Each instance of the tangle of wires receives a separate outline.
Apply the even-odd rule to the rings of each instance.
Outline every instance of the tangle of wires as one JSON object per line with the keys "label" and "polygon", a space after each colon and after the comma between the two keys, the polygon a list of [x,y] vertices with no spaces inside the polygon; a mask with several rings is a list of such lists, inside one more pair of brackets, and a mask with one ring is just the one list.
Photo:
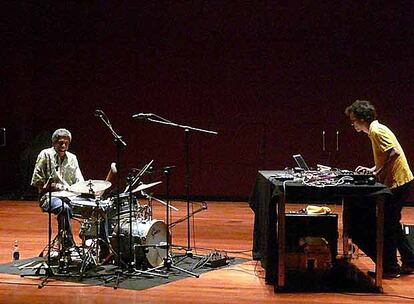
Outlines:
{"label": "tangle of wires", "polygon": [[226,251],[212,250],[206,255],[201,259],[196,262],[191,268],[192,270],[206,266],[215,267],[223,266],[227,265],[227,261],[231,258],[228,256]]}
{"label": "tangle of wires", "polygon": [[304,172],[301,179],[300,180],[304,185],[312,187],[316,187],[320,188],[327,187],[334,187],[345,183],[347,178],[343,177],[338,178],[338,177],[334,172],[328,171],[310,171],[308,172]]}

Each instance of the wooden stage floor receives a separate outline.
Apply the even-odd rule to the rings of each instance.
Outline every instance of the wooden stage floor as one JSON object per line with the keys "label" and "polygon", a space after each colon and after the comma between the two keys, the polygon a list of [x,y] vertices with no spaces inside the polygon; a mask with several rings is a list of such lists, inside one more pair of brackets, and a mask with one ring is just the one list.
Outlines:
{"label": "wooden stage floor", "polygon": [[[207,210],[197,213],[191,223],[193,234],[191,248],[203,248],[227,250],[229,256],[242,257],[249,259],[246,263],[206,273],[197,278],[191,277],[171,283],[140,291],[120,289],[115,290],[109,287],[86,286],[78,283],[67,283],[51,280],[43,289],[38,289],[39,278],[22,278],[12,275],[0,274],[0,303],[14,304],[19,303],[124,303],[254,303],[404,303],[414,303],[414,275],[383,281],[384,294],[350,293],[274,293],[273,286],[265,284],[263,270],[258,262],[251,260],[253,213],[246,202],[209,202]],[[0,201],[0,263],[11,262],[13,240],[19,240],[21,259],[37,256],[47,242],[47,215],[41,212],[36,202],[24,201]],[[186,245],[186,221],[177,225],[173,230],[173,243]],[[174,201],[173,205],[180,210],[173,213],[173,220],[180,218],[186,213],[186,202]],[[361,257],[354,262],[361,270],[367,270],[373,265],[368,258]],[[414,223],[414,207],[404,209],[403,222]],[[164,206],[154,204],[154,219],[164,220]],[[287,210],[299,210],[300,205],[290,205]],[[79,230],[79,223],[74,223],[75,236]],[[194,253],[205,254],[206,250],[196,249]],[[340,207],[334,207],[334,211],[340,213]]]}

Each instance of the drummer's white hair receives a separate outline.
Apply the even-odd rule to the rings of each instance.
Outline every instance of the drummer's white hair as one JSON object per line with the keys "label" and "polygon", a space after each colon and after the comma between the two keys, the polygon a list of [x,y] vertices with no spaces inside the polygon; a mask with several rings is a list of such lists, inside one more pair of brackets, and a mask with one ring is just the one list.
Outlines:
{"label": "drummer's white hair", "polygon": [[53,134],[52,135],[52,139],[51,137],[52,143],[56,143],[58,141],[59,137],[68,137],[71,142],[72,140],[72,136],[70,131],[66,129],[62,128],[55,130]]}

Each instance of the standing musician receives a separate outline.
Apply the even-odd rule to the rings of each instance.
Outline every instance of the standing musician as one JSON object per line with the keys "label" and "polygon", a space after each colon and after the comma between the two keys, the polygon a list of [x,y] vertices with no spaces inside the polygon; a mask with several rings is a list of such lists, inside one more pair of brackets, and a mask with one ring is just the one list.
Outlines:
{"label": "standing musician", "polygon": [[[369,168],[361,166],[356,167],[356,172],[366,172],[375,175],[379,181],[387,186],[391,191],[392,195],[385,205],[384,222],[384,277],[393,278],[398,277],[402,274],[410,274],[414,273],[414,252],[404,233],[400,222],[401,218],[401,212],[405,201],[408,197],[411,185],[414,178],[409,166],[403,150],[394,133],[386,126],[380,123],[376,118],[376,111],[374,106],[369,101],[357,100],[354,103],[346,108],[345,113],[349,118],[356,131],[366,133],[371,141],[374,161],[374,166]],[[364,245],[366,250],[360,245],[367,255],[374,259],[375,257],[375,248],[371,242],[371,246]],[[397,248],[400,252],[402,265],[400,266],[397,259]],[[361,212],[359,217],[367,216]],[[363,240],[368,242],[373,240]]]}
{"label": "standing musician", "polygon": [[80,169],[76,155],[67,151],[72,140],[72,134],[66,129],[57,129],[52,136],[52,147],[42,150],[38,155],[32,178],[31,185],[37,187],[39,195],[39,205],[44,212],[51,212],[57,215],[58,226],[60,237],[65,233],[65,247],[73,247],[75,244],[73,237],[71,223],[72,213],[72,209],[69,203],[69,199],[61,197],[52,197],[49,207],[49,198],[47,192],[50,186],[51,191],[67,190],[71,185],[84,180],[83,176]]}

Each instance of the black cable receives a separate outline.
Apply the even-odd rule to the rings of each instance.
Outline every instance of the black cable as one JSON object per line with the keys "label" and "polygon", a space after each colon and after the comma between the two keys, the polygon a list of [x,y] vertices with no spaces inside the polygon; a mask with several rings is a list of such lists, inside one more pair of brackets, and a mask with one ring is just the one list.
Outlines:
{"label": "black cable", "polygon": [[252,250],[251,249],[245,250],[230,250],[215,248],[197,247],[196,247],[192,249],[194,249],[195,250],[200,250],[217,251],[229,253],[234,253],[243,254],[243,255],[248,257],[251,258],[251,255],[248,253],[251,253]]}
{"label": "black cable", "polygon": [[[265,277],[265,275],[260,275],[259,273],[259,270],[257,270],[259,262],[260,261],[256,261],[254,268],[254,275],[259,278],[264,279]],[[261,273],[262,273],[265,271],[263,270],[261,271],[260,272]]]}
{"label": "black cable", "polygon": [[385,294],[383,293],[379,294],[369,293],[371,294],[356,293],[338,292],[339,293],[345,295],[361,297],[361,296],[366,297],[394,297],[403,299],[414,300],[414,297],[410,297],[406,296],[391,294]]}

